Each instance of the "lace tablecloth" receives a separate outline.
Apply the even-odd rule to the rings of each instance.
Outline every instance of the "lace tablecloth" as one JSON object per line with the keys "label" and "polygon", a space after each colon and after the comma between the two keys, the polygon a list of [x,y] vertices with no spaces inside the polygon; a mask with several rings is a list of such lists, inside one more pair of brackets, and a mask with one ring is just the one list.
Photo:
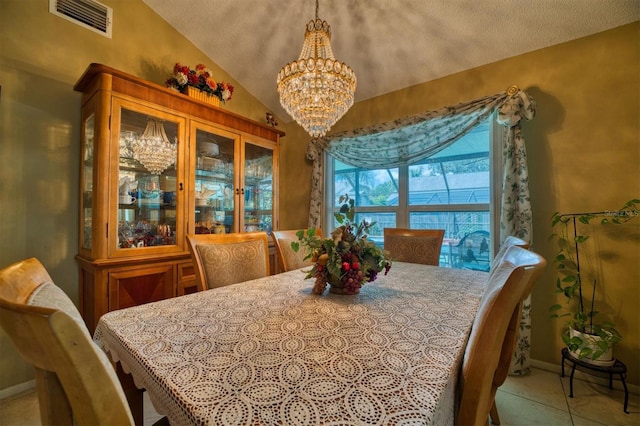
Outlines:
{"label": "lace tablecloth", "polygon": [[172,425],[202,424],[217,425],[346,425],[453,424],[455,386],[467,339],[487,277],[486,273],[396,262],[387,276],[380,275],[377,281],[363,287],[359,295],[312,295],[313,280],[303,280],[305,274],[300,270],[108,313],[100,319],[93,339],[133,376],[136,386],[146,389],[156,410],[169,418]]}

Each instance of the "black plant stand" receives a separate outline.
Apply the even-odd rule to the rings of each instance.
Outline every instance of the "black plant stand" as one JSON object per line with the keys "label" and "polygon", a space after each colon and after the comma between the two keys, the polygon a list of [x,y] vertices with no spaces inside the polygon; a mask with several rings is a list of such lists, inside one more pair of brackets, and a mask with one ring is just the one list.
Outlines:
{"label": "black plant stand", "polygon": [[591,364],[572,356],[567,348],[563,348],[561,352],[562,356],[562,377],[564,377],[564,369],[565,361],[572,363],[572,368],[570,378],[570,397],[573,397],[573,378],[576,367],[579,366],[591,371],[608,374],[609,380],[609,388],[613,389],[612,383],[614,374],[619,374],[623,386],[625,391],[624,410],[625,414],[630,414],[627,410],[628,404],[628,389],[625,381],[627,369],[626,365],[622,362],[616,359],[614,364],[611,366],[600,366]]}

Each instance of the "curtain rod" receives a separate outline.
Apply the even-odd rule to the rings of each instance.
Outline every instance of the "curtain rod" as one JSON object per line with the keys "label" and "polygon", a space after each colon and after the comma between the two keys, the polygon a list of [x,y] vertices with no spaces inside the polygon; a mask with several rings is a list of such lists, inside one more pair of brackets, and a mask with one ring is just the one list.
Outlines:
{"label": "curtain rod", "polygon": [[512,96],[514,95],[520,90],[518,86],[516,85],[511,85],[506,91],[508,95]]}

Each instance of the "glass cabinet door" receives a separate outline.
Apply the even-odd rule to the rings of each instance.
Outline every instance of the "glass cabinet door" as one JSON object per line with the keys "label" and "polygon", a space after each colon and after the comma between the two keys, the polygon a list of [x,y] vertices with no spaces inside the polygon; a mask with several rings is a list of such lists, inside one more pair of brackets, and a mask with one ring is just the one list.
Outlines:
{"label": "glass cabinet door", "polygon": [[177,172],[177,160],[180,155],[179,133],[184,126],[179,118],[153,111],[133,110],[124,103],[120,110],[120,124],[117,136],[117,182],[112,182],[118,189],[110,193],[117,198],[113,201],[117,208],[117,238],[111,239],[116,254],[125,255],[129,250],[156,248],[183,244],[179,241],[181,232],[177,228],[179,212],[179,204],[183,198]]}
{"label": "glass cabinet door", "polygon": [[204,126],[193,126],[191,133],[196,139],[195,149],[194,186],[194,214],[193,218],[194,230],[188,232],[203,233],[229,233],[237,231],[237,206],[235,194],[237,190],[236,177],[236,164],[239,135],[226,132],[222,130]]}
{"label": "glass cabinet door", "polygon": [[274,183],[273,181],[274,153],[273,149],[248,142],[245,143],[244,160],[244,183],[242,188],[244,199],[244,230],[248,232],[260,231],[264,231],[270,234],[274,226],[273,220],[274,216]]}
{"label": "glass cabinet door", "polygon": [[80,244],[81,250],[86,250],[90,251],[92,248],[92,240],[93,228],[92,224],[93,216],[93,210],[92,206],[93,196],[94,151],[95,133],[95,115],[93,112],[84,120],[83,127],[82,150],[81,183],[82,187],[81,208],[80,210],[81,214],[80,220],[81,226]]}

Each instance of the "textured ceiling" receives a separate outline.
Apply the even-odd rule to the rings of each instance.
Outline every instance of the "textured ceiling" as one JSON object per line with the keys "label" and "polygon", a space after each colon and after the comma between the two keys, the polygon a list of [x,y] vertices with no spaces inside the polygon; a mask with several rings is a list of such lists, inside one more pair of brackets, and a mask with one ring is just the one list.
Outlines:
{"label": "textured ceiling", "polygon": [[[356,102],[410,86],[535,50],[617,27],[640,19],[640,0],[320,0],[318,15],[332,26],[332,48],[336,59],[350,65],[357,77]],[[310,0],[142,0],[284,121],[292,120],[280,105],[275,83],[278,71],[287,63],[298,58],[303,42],[306,23],[315,18],[315,2]],[[184,13],[190,9],[198,13]]]}

